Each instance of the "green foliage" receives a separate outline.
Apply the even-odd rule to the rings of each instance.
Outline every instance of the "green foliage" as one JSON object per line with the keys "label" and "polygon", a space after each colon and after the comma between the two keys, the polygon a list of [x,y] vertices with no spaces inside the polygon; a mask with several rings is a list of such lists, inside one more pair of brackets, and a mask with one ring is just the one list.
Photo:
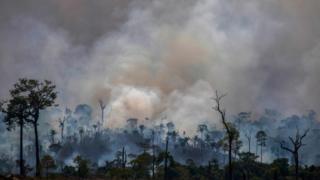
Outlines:
{"label": "green foliage", "polygon": [[54,161],[53,157],[50,156],[50,155],[46,155],[42,157],[41,162],[41,167],[45,170],[46,174],[47,178],[48,176],[50,168],[51,169],[55,169],[56,167],[55,161]]}
{"label": "green foliage", "polygon": [[258,155],[257,157],[254,153],[248,152],[242,152],[240,153],[239,154],[239,161],[244,162],[250,163],[255,162],[258,157]]}
{"label": "green foliage", "polygon": [[257,142],[259,146],[266,146],[267,134],[262,130],[261,130],[257,132],[256,135]]}
{"label": "green foliage", "polygon": [[86,177],[88,176],[90,171],[89,166],[89,161],[85,159],[84,159],[80,156],[79,155],[75,157],[74,162],[76,165],[77,175],[80,177]]}
{"label": "green foliage", "polygon": [[228,151],[229,143],[229,137],[230,135],[232,140],[231,147],[231,148],[234,153],[234,154],[238,154],[239,151],[242,145],[242,141],[240,141],[240,135],[239,131],[235,128],[233,124],[229,123],[228,124],[230,131],[230,133],[229,134],[225,134],[224,138],[220,140],[219,144],[221,145],[224,151]]}
{"label": "green foliage", "polygon": [[272,162],[270,166],[271,166],[270,168],[273,173],[274,174],[278,174],[279,177],[284,177],[288,176],[289,172],[289,168],[288,159],[286,158],[279,158],[281,159],[277,159]]}
{"label": "green foliage", "polygon": [[63,167],[62,172],[64,176],[72,176],[76,175],[76,171],[75,167],[66,165],[66,166]]}
{"label": "green foliage", "polygon": [[125,168],[127,169],[121,168],[115,168],[117,167],[113,168],[109,169],[110,170],[106,173],[106,177],[107,179],[118,180],[129,179],[130,177],[134,177],[132,176],[134,173],[132,169]]}
{"label": "green foliage", "polygon": [[138,156],[133,160],[129,163],[133,166],[132,167],[135,179],[136,178],[143,178],[145,179],[150,177],[150,175],[149,171],[151,170],[152,162],[153,159],[151,155],[146,152],[144,152]]}
{"label": "green foliage", "polygon": [[57,96],[57,92],[55,92],[55,90],[56,86],[52,84],[52,82],[47,80],[41,81],[36,80],[32,79],[19,79],[18,83],[14,84],[14,89],[10,91],[11,94],[15,96],[23,96],[28,99],[29,104],[32,108],[41,110],[51,106],[53,105],[55,100]]}
{"label": "green foliage", "polygon": [[6,115],[5,121],[8,126],[9,131],[14,125],[18,118],[18,123],[22,125],[27,122],[33,125],[35,136],[36,163],[36,176],[40,176],[41,172],[40,159],[40,145],[38,137],[38,131],[37,129],[40,112],[40,110],[43,110],[53,105],[55,100],[57,96],[57,92],[55,90],[56,86],[52,84],[52,82],[47,80],[41,81],[36,80],[32,79],[20,79],[15,85],[14,83],[14,87],[10,92],[12,98],[7,106],[7,110],[1,109],[1,110],[6,112],[7,116]]}

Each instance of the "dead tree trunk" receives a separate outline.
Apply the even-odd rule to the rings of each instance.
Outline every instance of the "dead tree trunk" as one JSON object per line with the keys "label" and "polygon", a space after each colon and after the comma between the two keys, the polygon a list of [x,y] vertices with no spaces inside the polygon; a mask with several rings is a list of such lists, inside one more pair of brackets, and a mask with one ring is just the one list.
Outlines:
{"label": "dead tree trunk", "polygon": [[293,147],[291,148],[287,147],[284,142],[280,142],[280,147],[285,150],[291,153],[294,159],[295,165],[295,179],[298,180],[299,176],[299,151],[302,146],[306,144],[303,144],[302,141],[305,136],[306,137],[307,134],[309,130],[308,128],[301,136],[300,134],[298,128],[296,134],[296,136],[294,140],[292,137],[289,137],[289,139]]}
{"label": "dead tree trunk", "polygon": [[123,147],[122,150],[122,168],[125,169],[126,167],[126,154],[125,147]]}
{"label": "dead tree trunk", "polygon": [[167,136],[166,140],[166,144],[165,155],[164,170],[164,180],[168,180],[168,143],[169,139]]}
{"label": "dead tree trunk", "polygon": [[220,95],[219,96],[218,91],[215,92],[215,97],[213,97],[214,102],[215,100],[216,106],[212,108],[217,111],[220,115],[222,122],[223,125],[226,130],[228,141],[228,159],[229,157],[228,164],[228,179],[231,180],[233,179],[233,175],[232,158],[232,143],[234,140],[234,133],[233,133],[229,123],[226,120],[226,110],[221,108],[221,99],[227,95],[224,94]]}
{"label": "dead tree trunk", "polygon": [[247,132],[245,135],[248,141],[248,150],[251,154],[251,134],[247,134]]}
{"label": "dead tree trunk", "polygon": [[20,174],[21,176],[25,176],[24,166],[23,151],[23,128],[24,124],[22,120],[20,120],[20,159],[19,163],[20,169]]}
{"label": "dead tree trunk", "polygon": [[60,119],[59,121],[59,125],[61,129],[61,142],[63,142],[64,136],[64,127],[66,119],[66,117],[63,117],[63,120]]}
{"label": "dead tree trunk", "polygon": [[155,159],[156,161],[155,154],[155,146],[154,142],[155,138],[155,133],[153,129],[152,132],[152,179],[156,178],[154,177],[155,173]]}
{"label": "dead tree trunk", "polygon": [[102,128],[104,125],[104,111],[106,107],[106,106],[101,99],[100,101],[99,99],[99,103],[101,110],[101,120]]}

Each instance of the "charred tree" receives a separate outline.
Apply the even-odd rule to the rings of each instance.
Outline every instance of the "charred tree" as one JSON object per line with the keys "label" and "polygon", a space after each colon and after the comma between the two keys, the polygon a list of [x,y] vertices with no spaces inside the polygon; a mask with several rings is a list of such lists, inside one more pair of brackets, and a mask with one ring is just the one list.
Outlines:
{"label": "charred tree", "polygon": [[245,133],[245,136],[248,142],[248,152],[251,153],[251,130],[247,133]]}
{"label": "charred tree", "polygon": [[289,139],[293,147],[291,148],[287,147],[283,141],[281,142],[280,143],[280,147],[285,150],[291,153],[294,159],[295,167],[295,179],[298,180],[299,176],[299,151],[301,147],[305,145],[305,144],[302,143],[302,141],[307,135],[309,131],[309,129],[305,130],[303,134],[302,135],[299,133],[299,129],[297,129],[295,138],[293,138],[289,136]]}
{"label": "charred tree", "polygon": [[66,118],[64,117],[63,116],[63,120],[59,119],[59,124],[61,136],[61,142],[63,142],[64,138],[64,130]]}
{"label": "charred tree", "polygon": [[231,123],[227,122],[226,117],[226,110],[221,107],[221,102],[222,98],[226,96],[226,94],[219,95],[217,90],[215,93],[215,97],[211,98],[215,101],[216,105],[216,106],[212,108],[219,113],[222,123],[226,131],[228,144],[228,179],[231,180],[233,179],[233,174],[232,155],[232,144],[235,138],[236,137],[232,127]]}
{"label": "charred tree", "polygon": [[124,170],[126,167],[127,156],[126,152],[125,147],[122,148],[121,159],[121,165]]}
{"label": "charred tree", "polygon": [[155,133],[153,129],[152,131],[152,179],[154,179],[155,173],[155,163],[156,159],[155,154],[155,146],[154,142],[155,138]]}
{"label": "charred tree", "polygon": [[106,107],[106,106],[102,100],[100,98],[99,103],[101,111],[101,125],[104,126],[104,111]]}
{"label": "charred tree", "polygon": [[166,140],[165,154],[164,165],[164,180],[168,180],[168,154],[169,156],[168,151],[168,147],[169,139],[167,135]]}

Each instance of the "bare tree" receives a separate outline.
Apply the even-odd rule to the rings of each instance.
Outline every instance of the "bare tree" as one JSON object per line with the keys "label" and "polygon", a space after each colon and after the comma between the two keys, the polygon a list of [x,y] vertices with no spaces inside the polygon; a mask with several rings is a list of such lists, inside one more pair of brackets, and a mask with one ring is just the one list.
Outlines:
{"label": "bare tree", "polygon": [[61,129],[60,128],[61,134],[61,140],[63,143],[64,137],[64,130],[65,124],[68,118],[69,119],[71,115],[71,110],[68,108],[65,109],[65,114],[62,120],[59,118],[59,126]]}
{"label": "bare tree", "polygon": [[263,150],[262,152],[263,147],[267,146],[266,145],[267,135],[265,132],[266,131],[261,130],[257,132],[256,135],[257,145],[261,146],[260,147],[260,161],[262,164],[263,154],[262,155]]}
{"label": "bare tree", "polygon": [[104,124],[104,111],[106,107],[106,105],[100,98],[99,103],[101,110],[101,117],[102,127]]}
{"label": "bare tree", "polygon": [[248,142],[248,152],[251,153],[251,135],[252,131],[250,130],[249,132],[245,133],[245,137],[247,138]]}
{"label": "bare tree", "polygon": [[59,127],[61,128],[60,132],[61,130],[61,142],[63,142],[64,134],[64,129],[66,118],[64,117],[62,121],[59,117]]}
{"label": "bare tree", "polygon": [[127,158],[127,154],[124,146],[123,145],[121,156],[121,165],[124,170],[126,167]]}
{"label": "bare tree", "polygon": [[156,178],[155,177],[155,159],[156,161],[155,152],[155,143],[154,145],[155,137],[155,132],[152,128],[151,132],[152,138],[152,179]]}
{"label": "bare tree", "polygon": [[168,154],[169,156],[168,147],[169,139],[167,135],[166,140],[165,152],[164,167],[164,180],[168,180]]}
{"label": "bare tree", "polygon": [[232,129],[234,128],[230,122],[227,122],[226,117],[226,110],[221,107],[221,102],[222,98],[226,96],[226,94],[219,95],[218,91],[215,92],[215,97],[211,98],[215,101],[216,104],[217,105],[212,108],[220,114],[220,117],[223,125],[226,130],[227,139],[228,143],[228,179],[231,180],[233,179],[233,175],[232,158],[232,146],[233,142],[236,137],[235,131]]}
{"label": "bare tree", "polygon": [[55,144],[55,135],[58,133],[53,129],[51,129],[50,132],[51,143],[54,144]]}
{"label": "bare tree", "polygon": [[291,153],[294,159],[295,165],[295,179],[298,180],[299,174],[298,169],[299,171],[299,150],[302,146],[306,145],[302,143],[302,141],[307,135],[309,131],[309,129],[305,130],[303,134],[301,135],[298,128],[297,129],[295,138],[293,138],[290,136],[289,135],[289,139],[292,144],[293,148],[290,148],[286,146],[284,141],[280,142],[280,147],[285,150]]}

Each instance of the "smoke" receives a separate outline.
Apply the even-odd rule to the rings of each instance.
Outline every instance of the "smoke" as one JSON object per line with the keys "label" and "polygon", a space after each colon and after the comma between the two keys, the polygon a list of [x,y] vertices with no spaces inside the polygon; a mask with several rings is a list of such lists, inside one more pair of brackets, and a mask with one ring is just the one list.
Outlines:
{"label": "smoke", "polygon": [[95,116],[99,119],[98,100],[102,98],[108,105],[110,110],[107,115],[105,125],[109,127],[122,127],[128,117],[136,117],[143,121],[146,117],[158,123],[165,115],[168,120],[176,123],[180,131],[186,130],[191,131],[195,124],[206,122],[217,124],[217,116],[211,111],[212,103],[210,99],[215,89],[228,93],[224,104],[229,114],[245,111],[260,113],[266,108],[273,108],[288,113],[300,113],[310,109],[319,110],[318,96],[320,87],[318,81],[320,25],[318,21],[320,4],[318,0],[311,0],[307,2],[301,0],[237,1],[201,0],[200,1],[180,0],[173,2],[169,0],[159,1],[96,1],[92,2],[71,0],[65,1],[47,1],[32,0],[27,2],[13,1],[1,2],[0,55],[1,87],[0,96],[4,98],[8,97],[8,89],[21,77],[52,80],[57,85],[59,93],[58,103],[62,106],[74,107],[78,104],[87,103],[93,106]]}

